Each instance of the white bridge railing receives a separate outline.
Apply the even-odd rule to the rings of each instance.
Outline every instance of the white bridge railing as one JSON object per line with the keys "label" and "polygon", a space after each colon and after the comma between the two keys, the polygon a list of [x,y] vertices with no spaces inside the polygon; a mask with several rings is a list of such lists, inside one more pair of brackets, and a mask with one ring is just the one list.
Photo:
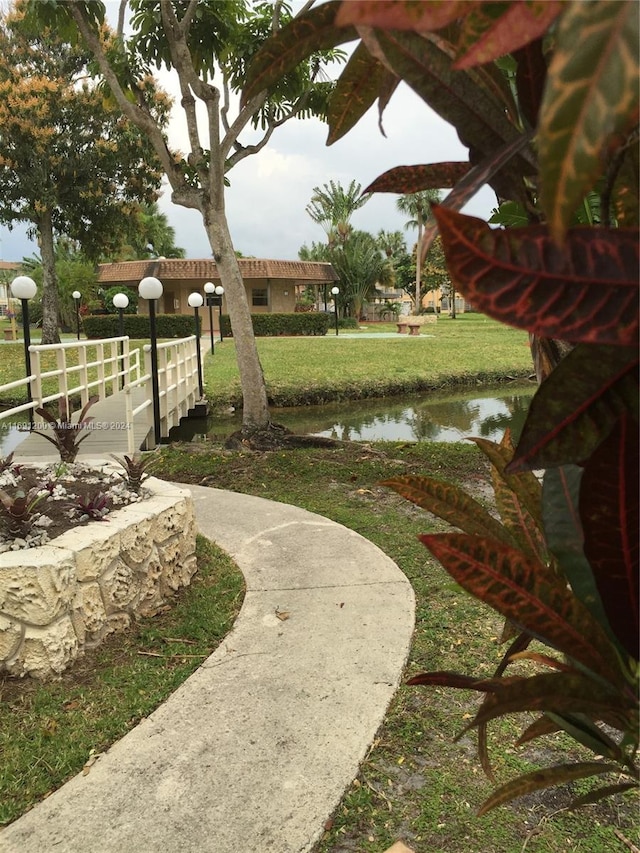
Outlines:
{"label": "white bridge railing", "polygon": [[[30,381],[32,401],[19,404],[0,412],[0,421],[31,411],[29,416],[37,423],[43,419],[34,411],[45,404],[65,399],[67,411],[71,411],[70,398],[80,398],[82,408],[94,394],[102,400],[124,391],[123,414],[128,426],[129,453],[135,452],[133,422],[136,417],[146,412],[146,423],[152,446],[154,433],[150,345],[144,345],[144,374],[141,374],[140,349],[130,349],[130,339],[126,336],[113,338],[29,346],[32,375],[0,386],[0,398],[18,388],[24,389]],[[160,418],[160,432],[163,437],[193,408],[199,396],[196,339],[194,335],[187,338],[163,342],[157,345]],[[55,367],[50,367],[52,353],[55,360]]]}
{"label": "white bridge railing", "polygon": [[[168,436],[170,428],[179,424],[181,419],[194,407],[199,395],[196,335],[175,341],[168,341],[157,345],[160,424],[160,434],[164,437]],[[133,423],[135,417],[146,411],[148,430],[147,444],[153,445],[154,422],[153,417],[151,345],[147,343],[144,348],[145,374],[125,385],[127,423]],[[145,386],[145,400],[134,408],[132,393],[139,386]]]}

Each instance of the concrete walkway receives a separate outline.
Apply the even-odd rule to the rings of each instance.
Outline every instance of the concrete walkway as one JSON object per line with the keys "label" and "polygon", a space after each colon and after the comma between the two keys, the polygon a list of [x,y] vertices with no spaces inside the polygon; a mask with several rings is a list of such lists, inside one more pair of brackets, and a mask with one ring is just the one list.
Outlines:
{"label": "concrete walkway", "polygon": [[276,853],[298,853],[311,850],[366,754],[397,687],[413,632],[414,600],[412,588],[397,566],[373,544],[341,525],[298,508],[225,491],[193,487],[199,530],[231,555],[245,575],[247,592],[237,623],[220,647],[164,704],[101,757],[85,776],[80,774],[0,834],[2,853]]}

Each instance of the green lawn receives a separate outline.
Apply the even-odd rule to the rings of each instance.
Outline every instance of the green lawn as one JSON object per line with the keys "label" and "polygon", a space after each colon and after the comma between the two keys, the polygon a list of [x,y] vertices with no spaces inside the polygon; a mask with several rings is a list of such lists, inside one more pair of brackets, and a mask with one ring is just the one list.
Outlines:
{"label": "green lawn", "polygon": [[[421,336],[395,335],[391,338],[366,336],[372,331],[395,332],[395,324],[375,324],[353,337],[346,337],[349,332],[323,337],[258,338],[257,343],[271,404],[278,406],[287,406],[406,393],[467,381],[499,381],[508,376],[526,376],[533,371],[526,333],[507,327],[478,314],[465,314],[454,320],[446,317],[424,327]],[[238,404],[242,400],[233,339],[225,339],[223,343],[215,345],[215,356],[207,355],[204,364],[205,385],[208,397],[214,405]]]}
{"label": "green lawn", "polygon": [[[533,371],[526,333],[504,326],[479,314],[464,314],[453,320],[443,316],[434,324],[426,325],[419,337],[395,334],[391,338],[371,333],[395,332],[395,324],[375,324],[355,332],[350,331],[318,337],[257,338],[257,346],[265,376],[270,403],[275,406],[291,406],[410,393],[462,382],[499,381],[508,376],[526,376]],[[241,405],[241,391],[233,338],[215,344],[215,355],[207,354],[204,360],[204,382],[207,396],[214,406]],[[20,379],[24,376],[24,353],[22,341],[0,344],[0,385]],[[0,401],[27,399],[19,388],[0,396]],[[55,369],[55,357],[52,352],[44,357],[45,369]],[[45,386],[45,393],[53,393],[56,389],[53,379]],[[141,348],[147,341],[131,341],[131,349]],[[76,363],[73,349],[69,355],[69,363]],[[89,359],[95,358],[95,350],[90,348]],[[39,343],[39,334],[35,333],[33,343]]]}

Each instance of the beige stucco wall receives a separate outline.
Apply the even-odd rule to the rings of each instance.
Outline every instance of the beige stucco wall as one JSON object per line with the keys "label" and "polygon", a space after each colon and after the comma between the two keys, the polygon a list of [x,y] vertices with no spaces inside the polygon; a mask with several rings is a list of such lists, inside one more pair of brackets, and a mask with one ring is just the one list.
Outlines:
{"label": "beige stucco wall", "polygon": [[[249,307],[252,313],[289,313],[295,311],[295,298],[296,281],[288,279],[245,279],[245,290]],[[203,284],[200,280],[186,279],[184,280],[167,280],[163,282],[164,292],[157,306],[157,313],[193,314],[193,309],[188,306],[188,295],[194,291],[201,293],[204,298]],[[252,306],[252,292],[254,288],[268,290],[269,302],[268,306]],[[203,332],[210,332],[209,309],[204,304],[200,310]],[[212,310],[214,330],[219,332],[219,308],[215,305]],[[141,299],[138,304],[139,313],[148,315],[148,303]],[[226,301],[223,295],[222,313],[227,313]]]}

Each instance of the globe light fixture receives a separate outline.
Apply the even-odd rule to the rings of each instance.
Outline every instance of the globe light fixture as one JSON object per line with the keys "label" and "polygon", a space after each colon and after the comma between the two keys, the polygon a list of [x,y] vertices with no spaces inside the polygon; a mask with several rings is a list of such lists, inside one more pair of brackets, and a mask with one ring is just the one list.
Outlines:
{"label": "globe light fixture", "polygon": [[215,289],[215,293],[218,300],[219,309],[220,327],[220,343],[224,340],[223,334],[222,323],[222,298],[224,294],[225,290],[222,285],[216,285]]}
{"label": "globe light fixture", "polygon": [[[11,282],[11,293],[13,297],[21,300],[22,312],[22,319],[24,346],[24,353],[26,377],[27,403],[32,404],[31,379],[30,340],[29,317],[29,311],[28,300],[34,297],[37,292],[37,286],[34,280],[27,276],[18,276]],[[30,429],[34,430],[33,408],[29,408],[29,417]]]}
{"label": "globe light fixture", "polygon": [[336,286],[331,288],[331,292],[334,298],[335,320],[335,333],[337,337],[339,333],[338,316],[338,303],[337,298],[341,290]]}
{"label": "globe light fixture", "polygon": [[[123,293],[116,293],[112,299],[114,307],[118,310],[119,320],[119,337],[124,337],[124,312],[129,304],[129,299],[127,295]],[[119,345],[120,365],[120,371],[122,372],[120,384],[121,389],[124,388],[125,381],[124,376],[124,365],[123,361],[124,351],[123,341],[120,341]]]}
{"label": "globe light fixture", "polygon": [[80,340],[80,305],[81,295],[80,291],[76,290],[72,292],[72,297],[74,300],[75,306],[76,320],[77,336],[77,340]]}
{"label": "globe light fixture", "polygon": [[198,376],[199,396],[201,400],[204,396],[202,365],[200,342],[199,308],[203,305],[204,300],[201,294],[197,292],[192,292],[188,297],[188,305],[194,309],[195,332],[196,340],[196,352]]}
{"label": "globe light fixture", "polygon": [[212,282],[209,281],[204,284],[204,289],[206,296],[206,303],[208,307],[209,313],[210,337],[211,354],[215,355],[214,340],[213,313],[215,286]]}
{"label": "globe light fixture", "polygon": [[153,406],[154,432],[155,446],[159,445],[161,440],[158,365],[156,319],[156,301],[162,296],[163,286],[159,279],[150,276],[144,278],[139,282],[138,291],[140,297],[147,300],[149,304],[151,359],[152,402]]}

